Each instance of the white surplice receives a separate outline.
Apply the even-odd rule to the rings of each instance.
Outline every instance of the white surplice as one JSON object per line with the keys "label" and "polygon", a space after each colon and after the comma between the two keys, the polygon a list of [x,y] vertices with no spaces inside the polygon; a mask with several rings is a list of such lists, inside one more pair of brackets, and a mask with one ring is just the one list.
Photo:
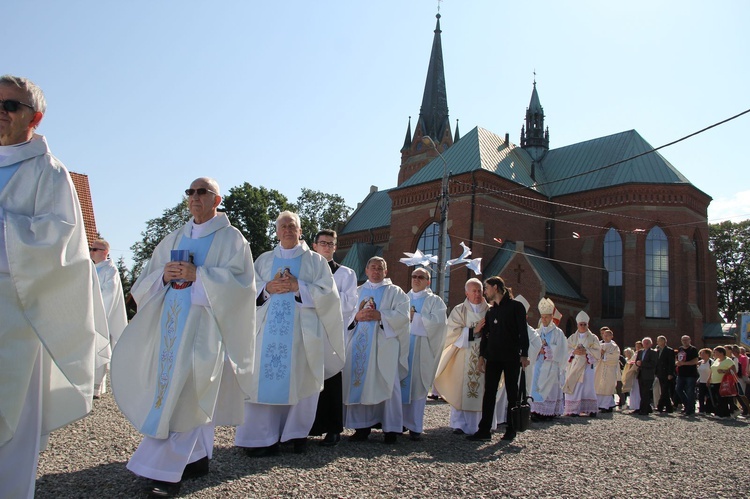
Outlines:
{"label": "white surplice", "polygon": [[[127,324],[127,316],[122,285],[119,272],[110,258],[95,264],[96,272],[103,302],[104,311],[108,328],[111,348],[112,350]],[[97,367],[95,378],[95,396],[106,392],[106,385],[105,374],[107,363]]]}

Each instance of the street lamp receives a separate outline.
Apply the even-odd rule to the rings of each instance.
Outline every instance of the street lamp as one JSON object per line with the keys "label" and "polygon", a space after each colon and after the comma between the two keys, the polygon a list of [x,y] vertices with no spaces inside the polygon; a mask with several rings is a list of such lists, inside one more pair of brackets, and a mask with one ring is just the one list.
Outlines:
{"label": "street lamp", "polygon": [[443,162],[444,166],[443,173],[441,191],[440,214],[438,248],[438,271],[436,289],[436,295],[447,302],[445,295],[445,278],[447,255],[447,244],[448,240],[447,227],[448,207],[449,203],[448,180],[449,175],[447,162],[438,149],[432,138],[425,135],[422,139],[423,144],[434,149]]}

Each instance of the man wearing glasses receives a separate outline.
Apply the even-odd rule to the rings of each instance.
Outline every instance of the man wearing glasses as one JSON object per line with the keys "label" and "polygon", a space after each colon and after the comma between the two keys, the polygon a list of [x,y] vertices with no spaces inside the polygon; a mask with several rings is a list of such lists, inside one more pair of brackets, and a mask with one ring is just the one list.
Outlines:
{"label": "man wearing glasses", "polygon": [[349,442],[362,442],[368,440],[372,426],[380,425],[385,434],[384,443],[394,445],[403,429],[402,401],[400,383],[408,375],[409,331],[409,297],[387,277],[387,264],[383,258],[375,256],[368,261],[365,270],[368,280],[358,288],[358,308],[354,322],[350,327],[347,345],[346,364],[343,373],[345,416],[345,426],[356,430],[349,438]]}
{"label": "man wearing glasses", "polygon": [[433,383],[436,371],[446,334],[446,306],[442,299],[432,293],[430,286],[431,274],[426,268],[415,268],[411,274],[411,289],[408,293],[410,301],[410,338],[408,363],[409,369],[407,377],[401,381],[401,388],[403,408],[403,426],[409,430],[410,440],[417,441],[421,439],[427,395]]}
{"label": "man wearing glasses", "polygon": [[[325,376],[324,387],[319,396],[315,420],[310,431],[310,435],[326,435],[319,445],[329,447],[336,446],[340,440],[340,434],[343,430],[343,388],[341,371],[345,363],[345,350],[336,352],[330,342],[326,340],[325,351]],[[330,229],[323,229],[316,234],[313,246],[314,251],[324,257],[327,261],[340,296],[344,328],[348,326],[354,319],[354,315],[357,309],[357,281],[356,274],[353,270],[334,261],[333,257],[337,244],[337,232]]]}
{"label": "man wearing glasses", "polygon": [[221,200],[219,185],[214,179],[204,177],[194,180],[185,192],[192,218],[189,222],[164,238],[156,247],[152,257],[134,284],[131,292],[138,305],[138,312],[123,332],[113,353],[111,368],[113,394],[122,412],[145,437],[127,464],[127,468],[136,474],[150,479],[146,492],[155,497],[169,497],[178,494],[183,480],[207,474],[212,455],[215,425],[237,425],[243,423],[245,394],[250,393],[255,315],[255,276],[250,246],[240,232],[232,226],[225,214],[216,212]]}
{"label": "man wearing glasses", "polygon": [[[292,441],[294,452],[301,454],[307,452],[307,439],[314,421],[319,394],[324,387],[326,343],[330,344],[333,352],[344,352],[342,311],[338,292],[329,267],[324,257],[310,250],[301,237],[301,224],[299,215],[285,210],[277,218],[276,227],[279,244],[271,251],[263,253],[256,261],[257,310],[258,318],[255,333],[255,356],[252,387],[246,403],[245,422],[236,430],[235,445],[245,448],[245,453],[250,457],[257,458],[279,454],[279,442]],[[334,371],[338,366],[330,366]]]}
{"label": "man wearing glasses", "polygon": [[97,334],[94,316],[95,277],[93,267],[88,257],[84,224],[78,199],[69,174],[64,165],[51,154],[44,137],[34,133],[46,110],[45,98],[40,88],[26,78],[7,75],[0,77],[0,381],[0,497],[33,497],[40,444],[44,445],[41,436],[85,416],[91,409],[93,392],[95,345],[107,340],[105,325],[101,336]]}
{"label": "man wearing glasses", "polygon": [[[109,243],[105,240],[100,238],[92,242],[89,248],[90,258],[94,262],[102,297],[109,333],[111,348],[114,349],[116,343],[127,324],[127,316],[122,285],[119,272],[109,256]],[[96,368],[94,384],[94,399],[100,398],[101,394],[106,392],[106,382],[105,375],[107,363],[104,363]]]}

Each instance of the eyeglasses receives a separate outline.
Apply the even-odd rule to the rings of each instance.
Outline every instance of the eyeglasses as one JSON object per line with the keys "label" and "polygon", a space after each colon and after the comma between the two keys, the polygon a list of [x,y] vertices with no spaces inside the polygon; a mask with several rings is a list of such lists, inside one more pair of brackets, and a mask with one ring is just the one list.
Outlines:
{"label": "eyeglasses", "polygon": [[429,279],[425,276],[417,274],[412,274],[411,277],[413,279],[426,280]]}
{"label": "eyeglasses", "polygon": [[33,110],[35,110],[33,106],[16,100],[0,100],[0,104],[2,105],[2,109],[8,112],[17,112],[20,105],[25,106]]}
{"label": "eyeglasses", "polygon": [[92,252],[102,251],[106,251],[105,249],[101,248],[99,248],[89,247],[89,251]]}
{"label": "eyeglasses", "polygon": [[194,189],[190,188],[185,190],[185,193],[188,197],[197,194],[200,196],[204,195],[210,192],[211,193],[215,195],[219,195],[218,194],[211,190],[206,188],[202,188]]}
{"label": "eyeglasses", "polygon": [[320,241],[319,240],[316,244],[320,246],[327,247],[331,248],[336,246],[336,242]]}

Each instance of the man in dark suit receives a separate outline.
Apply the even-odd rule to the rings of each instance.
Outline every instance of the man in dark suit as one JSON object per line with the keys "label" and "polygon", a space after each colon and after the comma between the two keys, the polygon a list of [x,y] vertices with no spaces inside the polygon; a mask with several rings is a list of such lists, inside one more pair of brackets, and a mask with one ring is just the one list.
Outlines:
{"label": "man in dark suit", "polygon": [[638,383],[641,399],[641,404],[639,410],[633,412],[642,415],[647,415],[653,411],[651,406],[652,402],[653,394],[652,390],[655,377],[658,355],[656,351],[652,350],[653,342],[650,337],[644,337],[642,343],[644,348],[639,354],[635,364],[639,367],[637,375]]}
{"label": "man in dark suit", "polygon": [[675,375],[675,357],[674,350],[667,345],[667,341],[665,336],[657,336],[657,346],[658,358],[656,368],[656,376],[659,380],[660,390],[661,394],[656,408],[660,412],[672,413],[674,411],[672,403],[672,395],[674,391]]}
{"label": "man in dark suit", "polygon": [[470,440],[491,440],[491,426],[496,404],[496,396],[501,375],[505,374],[507,394],[508,400],[507,429],[501,440],[511,441],[516,437],[516,431],[511,425],[510,409],[516,406],[518,397],[518,381],[521,368],[529,365],[528,354],[529,342],[526,319],[526,310],[520,302],[513,300],[501,277],[493,276],[485,281],[484,294],[491,306],[485,317],[485,330],[480,341],[480,355],[477,370],[485,373],[485,386],[482,405],[482,416],[475,434],[466,437]]}

